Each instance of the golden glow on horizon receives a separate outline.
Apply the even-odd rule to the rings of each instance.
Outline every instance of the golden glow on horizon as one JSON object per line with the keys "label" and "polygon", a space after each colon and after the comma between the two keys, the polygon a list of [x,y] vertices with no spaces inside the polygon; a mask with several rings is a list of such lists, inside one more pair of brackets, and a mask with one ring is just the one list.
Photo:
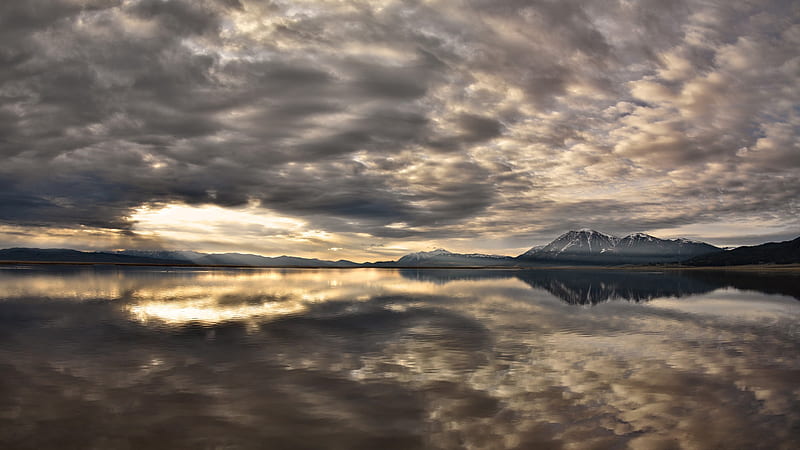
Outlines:
{"label": "golden glow on horizon", "polygon": [[324,257],[315,246],[312,256],[306,251],[292,250],[298,246],[315,244],[320,242],[329,244],[325,248],[336,247],[341,249],[340,239],[329,232],[309,228],[309,224],[304,220],[280,215],[260,207],[254,202],[245,207],[224,207],[212,205],[200,205],[170,204],[158,207],[144,206],[135,210],[130,219],[134,224],[133,229],[139,236],[163,241],[167,248],[189,248],[196,251],[215,252],[231,252],[235,251],[269,256],[288,255],[306,257]]}
{"label": "golden glow on horizon", "polygon": [[[274,256],[285,255],[332,260],[347,259],[359,262],[396,259],[410,252],[431,250],[437,248],[446,248],[454,252],[503,254],[516,255],[530,248],[487,249],[475,246],[473,240],[453,239],[446,241],[383,241],[380,246],[363,248],[363,239],[372,237],[363,233],[349,234],[340,234],[314,229],[304,220],[276,214],[253,203],[245,207],[231,208],[209,205],[196,206],[181,204],[171,204],[159,207],[145,206],[138,208],[130,217],[137,235],[162,243],[163,248],[174,249],[188,249],[204,252],[239,252]],[[409,226],[405,223],[393,223],[386,228],[403,229]]]}
{"label": "golden glow on horizon", "polygon": [[157,232],[162,235],[181,232],[175,230],[188,230],[186,232],[218,232],[223,228],[232,224],[239,226],[258,226],[268,229],[274,229],[292,231],[303,229],[306,225],[304,221],[275,214],[259,208],[255,205],[249,205],[244,208],[225,208],[213,205],[196,206],[175,204],[172,204],[158,208],[147,206],[139,207],[130,218],[136,223],[135,228],[139,233]]}

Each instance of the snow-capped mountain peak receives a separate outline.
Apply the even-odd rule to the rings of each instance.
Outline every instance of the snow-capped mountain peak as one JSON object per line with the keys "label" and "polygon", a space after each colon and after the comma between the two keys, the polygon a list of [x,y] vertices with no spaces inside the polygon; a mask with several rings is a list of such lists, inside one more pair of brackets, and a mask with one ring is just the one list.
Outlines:
{"label": "snow-capped mountain peak", "polygon": [[638,233],[633,233],[626,236],[625,237],[625,238],[636,239],[642,239],[646,240],[651,241],[658,238],[642,232],[636,232]]}
{"label": "snow-capped mountain peak", "polygon": [[417,254],[425,256],[436,256],[449,255],[453,253],[443,248],[436,248],[436,249],[426,252],[421,252],[417,253]]}
{"label": "snow-capped mountain peak", "polygon": [[674,239],[671,239],[671,241],[677,242],[685,244],[704,244],[704,242],[685,238],[678,238]]}
{"label": "snow-capped mountain peak", "polygon": [[623,260],[628,262],[665,260],[669,261],[683,259],[689,256],[714,251],[716,247],[683,239],[664,240],[641,232],[633,233],[621,238],[590,229],[582,229],[564,233],[546,246],[539,248],[535,247],[519,257],[526,259],[564,260],[579,261],[590,258],[586,261],[600,261],[599,256],[604,260]]}
{"label": "snow-capped mountain peak", "polygon": [[513,258],[506,256],[479,254],[478,253],[466,254],[454,253],[444,249],[438,248],[432,251],[426,251],[407,254],[399,259],[396,263],[401,266],[411,266],[415,267],[432,266],[468,266],[501,265],[506,264],[510,261],[513,261]]}
{"label": "snow-capped mountain peak", "polygon": [[411,253],[404,256],[399,261],[418,261],[444,256],[452,255],[454,253],[442,248],[438,248],[431,251],[426,251]]}
{"label": "snow-capped mountain peak", "polygon": [[559,254],[588,254],[598,252],[603,252],[613,248],[618,240],[616,237],[590,229],[583,229],[575,231],[570,231],[561,235],[555,240],[538,251],[540,252]]}

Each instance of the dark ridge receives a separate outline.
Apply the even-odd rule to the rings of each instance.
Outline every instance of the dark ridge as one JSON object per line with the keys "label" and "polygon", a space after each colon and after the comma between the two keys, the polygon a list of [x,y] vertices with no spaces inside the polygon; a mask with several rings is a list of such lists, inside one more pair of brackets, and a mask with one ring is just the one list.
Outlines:
{"label": "dark ridge", "polygon": [[790,241],[767,243],[759,245],[739,247],[733,250],[721,251],[692,258],[682,263],[691,266],[721,266],[744,265],[781,264],[791,264],[800,263],[800,237]]}
{"label": "dark ridge", "polygon": [[169,264],[184,265],[188,262],[184,260],[173,260],[149,257],[133,256],[102,252],[85,252],[68,249],[11,248],[0,250],[0,261],[29,262],[49,262],[115,264]]}

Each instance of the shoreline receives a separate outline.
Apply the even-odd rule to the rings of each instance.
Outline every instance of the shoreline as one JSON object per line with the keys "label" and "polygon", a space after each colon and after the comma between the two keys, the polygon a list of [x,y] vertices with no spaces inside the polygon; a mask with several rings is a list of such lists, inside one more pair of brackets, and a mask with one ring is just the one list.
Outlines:
{"label": "shoreline", "polygon": [[62,261],[0,261],[0,266],[38,265],[45,266],[51,265],[60,266],[109,266],[132,267],[165,267],[188,268],[253,269],[347,269],[387,269],[440,270],[592,270],[635,271],[701,271],[705,270],[718,271],[769,272],[800,272],[800,264],[776,264],[725,266],[690,266],[674,265],[656,266],[652,265],[630,266],[571,265],[545,266],[431,266],[427,267],[413,266],[366,266],[344,267],[309,266],[289,266],[285,265],[269,266],[235,265],[206,265],[187,263],[150,263],[116,262]]}

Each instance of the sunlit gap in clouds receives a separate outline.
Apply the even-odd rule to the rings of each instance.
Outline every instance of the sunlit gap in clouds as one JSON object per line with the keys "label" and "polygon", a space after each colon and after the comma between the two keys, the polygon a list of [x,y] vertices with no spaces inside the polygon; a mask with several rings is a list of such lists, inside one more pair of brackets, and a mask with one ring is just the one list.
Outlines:
{"label": "sunlit gap in clouds", "polygon": [[[244,207],[226,207],[214,205],[192,205],[177,203],[162,205],[145,205],[137,208],[128,218],[133,225],[132,230],[139,241],[138,248],[152,248],[155,242],[160,248],[190,250],[205,252],[239,252],[269,256],[287,255],[332,260],[346,259],[359,262],[395,259],[416,249],[431,249],[442,247],[464,252],[477,251],[492,253],[494,249],[483,249],[481,241],[473,239],[412,240],[407,238],[393,239],[379,238],[363,232],[334,232],[317,229],[308,220],[282,215],[262,207],[255,200]],[[409,225],[404,223],[391,223],[385,228],[402,229]],[[517,254],[524,250],[514,248],[509,251],[504,249],[502,253]]]}
{"label": "sunlit gap in clouds", "polygon": [[[133,229],[138,235],[157,237],[175,244],[180,243],[184,244],[211,241],[229,245],[233,248],[241,247],[243,241],[252,243],[251,252],[259,254],[258,248],[265,248],[264,243],[274,239],[292,242],[305,242],[311,240],[325,240],[332,239],[332,234],[322,231],[308,229],[308,223],[302,220],[279,215],[259,207],[257,203],[251,203],[244,207],[232,208],[213,205],[202,205],[170,204],[158,207],[147,205],[137,208],[130,218],[134,225]],[[275,246],[273,251],[282,252],[281,246]]]}
{"label": "sunlit gap in clouds", "polygon": [[[798,225],[798,169],[797,8],[792,1],[542,2],[362,1],[41,0],[0,2],[3,63],[0,67],[2,158],[0,170],[0,240],[2,246],[77,247],[81,249],[149,248],[146,238],[169,247],[322,257],[325,253],[356,261],[395,259],[405,253],[439,247],[462,252],[519,254],[572,228],[588,227],[615,234],[643,231],[663,237],[690,237],[726,246],[795,238]],[[256,240],[247,227],[267,230],[257,249],[236,240]],[[257,197],[262,205],[226,208]],[[736,223],[728,231],[709,228],[716,223]],[[180,219],[169,230],[167,217]]]}

